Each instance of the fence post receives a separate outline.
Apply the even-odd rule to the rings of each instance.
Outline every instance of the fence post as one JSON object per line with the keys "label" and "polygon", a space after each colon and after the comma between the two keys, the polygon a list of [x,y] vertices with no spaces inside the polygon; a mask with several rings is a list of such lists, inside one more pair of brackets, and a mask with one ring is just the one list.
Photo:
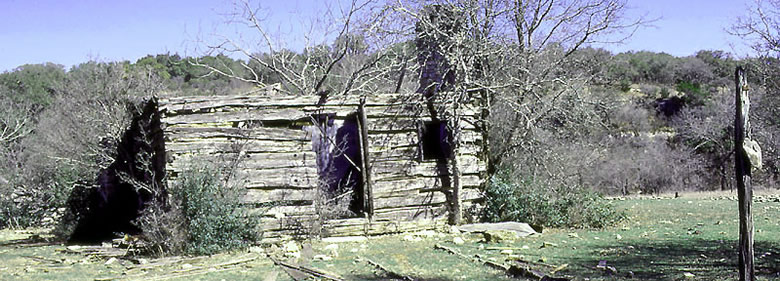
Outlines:
{"label": "fence post", "polygon": [[749,110],[750,104],[748,94],[749,89],[744,69],[738,66],[735,73],[736,85],[736,107],[734,133],[734,148],[736,176],[738,194],[739,214],[739,230],[740,234],[739,245],[739,275],[740,281],[755,281],[753,242],[753,233],[754,229],[753,225],[752,210],[751,159],[749,159],[745,149],[746,139],[748,144],[753,143],[750,139],[749,114]]}

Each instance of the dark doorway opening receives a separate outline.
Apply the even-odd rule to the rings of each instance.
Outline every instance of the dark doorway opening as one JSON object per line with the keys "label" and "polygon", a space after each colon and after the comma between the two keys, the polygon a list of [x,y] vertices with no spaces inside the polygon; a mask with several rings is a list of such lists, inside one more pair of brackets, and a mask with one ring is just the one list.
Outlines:
{"label": "dark doorway opening", "polygon": [[314,117],[318,124],[314,124],[319,127],[319,138],[314,138],[314,149],[318,158],[318,164],[321,182],[320,187],[325,194],[326,206],[342,210],[334,210],[337,217],[362,217],[365,212],[364,182],[361,171],[362,166],[360,144],[360,133],[357,115],[353,113],[341,122],[332,114],[321,114]]}
{"label": "dark doorway opening", "polygon": [[447,122],[442,120],[435,120],[431,121],[426,121],[422,123],[420,130],[420,140],[421,160],[446,160],[452,156],[452,148],[451,143],[452,137],[447,127]]}

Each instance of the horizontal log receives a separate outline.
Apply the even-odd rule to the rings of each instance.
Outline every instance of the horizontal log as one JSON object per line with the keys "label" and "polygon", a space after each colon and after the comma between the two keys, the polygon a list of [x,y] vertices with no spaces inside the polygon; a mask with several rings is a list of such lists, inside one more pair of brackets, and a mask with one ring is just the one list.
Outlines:
{"label": "horizontal log", "polygon": [[407,221],[423,219],[444,218],[447,213],[447,208],[443,205],[436,206],[430,206],[412,207],[396,208],[380,210],[374,213],[373,219],[397,221]]}
{"label": "horizontal log", "polygon": [[418,148],[415,146],[409,146],[405,147],[399,148],[392,150],[388,149],[376,150],[372,149],[369,153],[373,164],[374,163],[389,161],[403,161],[401,160],[416,161],[419,157]]}
{"label": "horizontal log", "polygon": [[441,204],[447,202],[444,194],[437,191],[429,192],[417,193],[407,196],[397,197],[375,198],[374,201],[374,206],[375,210],[390,208],[421,206],[431,206]]}
{"label": "horizontal log", "polygon": [[[273,169],[238,169],[233,175],[233,180],[245,188],[250,189],[312,189],[318,186],[319,177],[316,168],[312,167],[300,166],[302,167],[281,167]],[[169,176],[169,180],[174,180],[184,171],[188,168],[187,164],[176,165],[181,162],[175,162],[166,166],[166,171]]]}
{"label": "horizontal log", "polygon": [[[391,118],[387,119],[369,118],[368,123],[369,134],[376,133],[390,132],[407,131],[412,131],[417,132],[420,122],[428,122],[433,121],[429,118],[422,117],[416,116],[418,117],[406,118]],[[474,124],[477,119],[471,118],[464,118],[461,119],[460,126],[460,130],[467,130],[478,131]]]}
{"label": "horizontal log", "polygon": [[317,197],[316,190],[296,189],[275,189],[271,190],[253,189],[249,189],[246,194],[242,198],[242,203],[271,203],[283,201],[296,201],[307,200],[312,201]]}
{"label": "horizontal log", "polygon": [[261,122],[271,122],[286,121],[290,122],[307,121],[311,119],[309,115],[297,109],[291,108],[276,109],[231,111],[227,112],[213,112],[193,114],[184,114],[165,117],[161,121],[167,125],[186,124],[215,123],[236,122]]}
{"label": "horizontal log", "polygon": [[258,224],[258,228],[262,231],[264,237],[275,236],[285,233],[290,234],[290,232],[295,235],[304,235],[312,233],[315,229],[314,226],[319,224],[315,216],[287,216],[280,219],[275,219],[263,220]]}
{"label": "horizontal log", "polygon": [[[281,176],[288,177],[311,177],[309,176],[318,177],[318,170],[316,166],[302,166],[304,165],[297,166],[293,165],[277,166],[262,166],[259,168],[253,168],[245,163],[240,163],[236,173],[236,177],[247,179],[251,179],[269,177],[277,177]],[[189,168],[190,164],[185,161],[174,161],[176,162],[169,163],[166,168],[170,170],[179,172]],[[258,162],[249,162],[253,164]],[[261,161],[258,165],[262,165]]]}
{"label": "horizontal log", "polygon": [[[412,194],[407,196],[376,198],[374,200],[374,206],[376,210],[382,209],[403,207],[426,206],[433,206],[445,203],[446,199],[444,193],[437,191],[432,191],[428,192],[423,192]],[[462,200],[466,199],[471,200],[481,197],[481,192],[477,189],[465,188],[461,190],[460,195]]]}
{"label": "horizontal log", "polygon": [[[243,112],[273,112],[285,109],[293,110],[298,113],[302,113],[306,115],[323,114],[332,114],[341,119],[345,118],[351,115],[356,111],[358,106],[345,104],[339,105],[295,105],[289,106],[246,103],[248,104],[215,107],[191,108],[183,107],[179,110],[166,110],[164,117],[169,118],[214,113]],[[384,122],[391,122],[396,119],[432,120],[427,111],[420,111],[410,110],[404,106],[396,104],[383,104],[381,105],[366,106],[366,110],[367,118]],[[478,118],[480,113],[479,111],[471,109],[463,109],[459,111],[460,118]]]}
{"label": "horizontal log", "polygon": [[[369,149],[372,156],[377,156],[371,159],[379,159],[379,161],[388,160],[395,157],[400,157],[403,159],[415,159],[419,157],[419,146],[416,144],[400,144],[400,143],[390,146],[386,145],[382,146],[375,145],[372,143]],[[459,155],[469,155],[474,156],[482,154],[482,145],[464,143],[459,148]]]}
{"label": "horizontal log", "polygon": [[[304,96],[282,95],[277,94],[275,95],[247,95],[225,96],[187,96],[164,98],[159,101],[160,108],[170,112],[207,110],[226,107],[303,107],[314,106],[318,104],[320,100],[320,96],[310,95]],[[409,103],[404,99],[402,95],[392,94],[383,94],[379,95],[371,95],[366,98],[366,107],[397,105],[405,105]],[[329,97],[327,101],[322,107],[341,107],[346,106],[357,107],[360,102],[360,97],[356,96],[337,96],[333,97]]]}
{"label": "horizontal log", "polygon": [[[413,177],[417,176],[428,177],[434,177],[447,174],[447,166],[440,167],[442,164],[432,161],[428,161],[420,162],[412,160],[400,160],[398,161],[385,161],[372,163],[371,168],[377,179],[381,178],[388,175],[396,176],[400,175]],[[477,175],[486,170],[486,166],[485,162],[474,156],[466,155],[459,155],[458,160],[459,169],[462,175]]]}
{"label": "horizontal log", "polygon": [[249,209],[248,211],[251,215],[260,216],[264,220],[270,220],[270,218],[276,218],[276,219],[284,217],[309,216],[314,215],[316,210],[314,204],[306,204],[306,202],[300,201],[281,201],[277,204],[292,204],[290,205],[277,205],[266,207],[257,207]]}
{"label": "horizontal log", "polygon": [[236,153],[195,154],[170,154],[169,161],[178,163],[173,165],[182,165],[177,162],[207,162],[214,163],[237,162],[239,166],[244,169],[266,169],[296,167],[311,167],[316,168],[316,154],[311,151],[304,152],[291,152],[271,153],[265,152],[236,154]]}
{"label": "horizontal log", "polygon": [[311,134],[301,129],[266,127],[244,128],[196,127],[173,127],[165,130],[165,136],[168,140],[173,141],[193,139],[213,139],[211,138],[244,140],[247,139],[258,140],[307,141],[311,141]]}
{"label": "horizontal log", "polygon": [[[416,177],[412,178],[404,177],[400,177],[394,180],[378,180],[373,182],[373,185],[375,198],[391,197],[406,196],[410,194],[432,191],[437,191],[441,189],[441,179],[438,177]],[[478,188],[484,181],[477,175],[465,175],[460,178],[462,188]]]}
{"label": "horizontal log", "polygon": [[217,155],[206,155],[198,157],[193,157],[193,155],[180,155],[174,158],[168,165],[168,169],[174,171],[180,171],[189,167],[194,163],[209,163],[217,166],[232,167],[241,170],[253,171],[254,170],[269,170],[284,171],[297,168],[307,169],[316,174],[318,170],[315,159],[308,159],[304,161],[301,159],[259,159],[247,157],[248,155]]}
{"label": "horizontal log", "polygon": [[[274,94],[266,95],[255,95],[215,96],[185,96],[165,98],[160,100],[160,108],[170,112],[193,112],[223,108],[272,107],[304,107],[319,106],[324,108],[333,107],[357,107],[360,103],[360,96],[330,96],[325,103],[320,104],[321,98],[315,95],[299,96]],[[366,107],[395,107],[407,110],[411,105],[418,104],[418,110],[424,111],[423,99],[414,93],[410,95],[389,94],[367,95],[365,103]],[[466,103],[460,103],[458,111],[474,111],[477,106]],[[437,100],[433,103],[440,107],[446,107],[447,102],[443,100]]]}
{"label": "horizontal log", "polygon": [[206,153],[213,154],[229,152],[236,152],[242,150],[247,153],[277,153],[288,152],[293,153],[311,151],[312,145],[310,141],[281,141],[253,140],[243,143],[239,143],[227,140],[205,140],[201,141],[181,142],[166,142],[166,151],[173,154],[190,153],[196,153],[201,154]]}
{"label": "horizontal log", "polygon": [[255,170],[250,172],[246,171],[241,171],[242,175],[237,176],[244,180],[244,186],[248,189],[270,189],[279,188],[302,189],[307,189],[316,188],[318,185],[319,179],[317,174],[308,172],[296,171],[293,173],[286,173],[281,170]]}

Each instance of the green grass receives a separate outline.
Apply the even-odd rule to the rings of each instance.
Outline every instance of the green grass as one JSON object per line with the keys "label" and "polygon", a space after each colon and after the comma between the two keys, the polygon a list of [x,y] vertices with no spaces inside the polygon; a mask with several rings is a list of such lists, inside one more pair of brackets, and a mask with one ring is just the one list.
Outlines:
{"label": "green grass", "polygon": [[[377,262],[395,272],[421,280],[511,280],[502,272],[434,248],[437,243],[453,248],[469,256],[477,255],[498,262],[510,263],[508,256],[492,248],[512,248],[514,257],[534,264],[535,268],[547,273],[557,266],[568,265],[557,273],[578,280],[628,280],[629,272],[633,273],[633,280],[736,280],[737,244],[738,237],[736,201],[711,198],[687,194],[678,199],[631,199],[614,201],[617,207],[628,211],[629,220],[617,226],[601,230],[575,229],[548,229],[541,235],[519,239],[511,243],[485,244],[479,235],[439,233],[414,241],[405,241],[404,234],[373,237],[366,242],[338,243],[338,255],[327,261],[315,259],[302,261],[309,266],[341,276],[348,280],[387,280],[387,275],[367,263],[365,259]],[[238,252],[189,259],[163,267],[142,271],[132,269],[134,265],[106,264],[104,259],[62,253],[63,245],[36,246],[8,245],[6,241],[22,238],[27,234],[4,230],[0,236],[0,267],[0,274],[3,280],[92,280],[99,277],[117,276],[132,279],[154,279],[185,267],[185,263],[197,267],[208,267],[253,254]],[[756,269],[759,280],[780,280],[780,202],[754,202]],[[273,265],[261,254],[255,254],[259,259],[231,269],[171,279],[177,280],[291,280],[289,276]],[[329,243],[312,240],[313,255],[323,254],[332,256],[325,248]],[[617,274],[608,274],[595,267],[602,260],[617,269]],[[456,235],[463,238],[467,242],[459,246],[451,242]],[[31,258],[43,256],[46,260]],[[694,277],[684,277],[688,272]]]}

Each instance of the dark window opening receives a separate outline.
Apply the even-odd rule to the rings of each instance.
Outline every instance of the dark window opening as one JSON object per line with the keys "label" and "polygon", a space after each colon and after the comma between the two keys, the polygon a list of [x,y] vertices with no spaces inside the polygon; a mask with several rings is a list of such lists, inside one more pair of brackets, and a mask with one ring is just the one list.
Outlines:
{"label": "dark window opening", "polygon": [[452,137],[447,127],[446,121],[426,121],[421,125],[420,136],[420,140],[421,160],[444,160],[450,158],[452,155],[451,141]]}
{"label": "dark window opening", "polygon": [[337,217],[361,217],[365,211],[365,203],[363,181],[361,170],[362,164],[360,146],[360,133],[356,115],[350,115],[340,125],[334,120],[337,116],[330,114],[324,114],[313,117],[317,123],[318,137],[314,139],[314,149],[317,154],[317,161],[321,182],[319,186],[325,193],[326,203]]}

